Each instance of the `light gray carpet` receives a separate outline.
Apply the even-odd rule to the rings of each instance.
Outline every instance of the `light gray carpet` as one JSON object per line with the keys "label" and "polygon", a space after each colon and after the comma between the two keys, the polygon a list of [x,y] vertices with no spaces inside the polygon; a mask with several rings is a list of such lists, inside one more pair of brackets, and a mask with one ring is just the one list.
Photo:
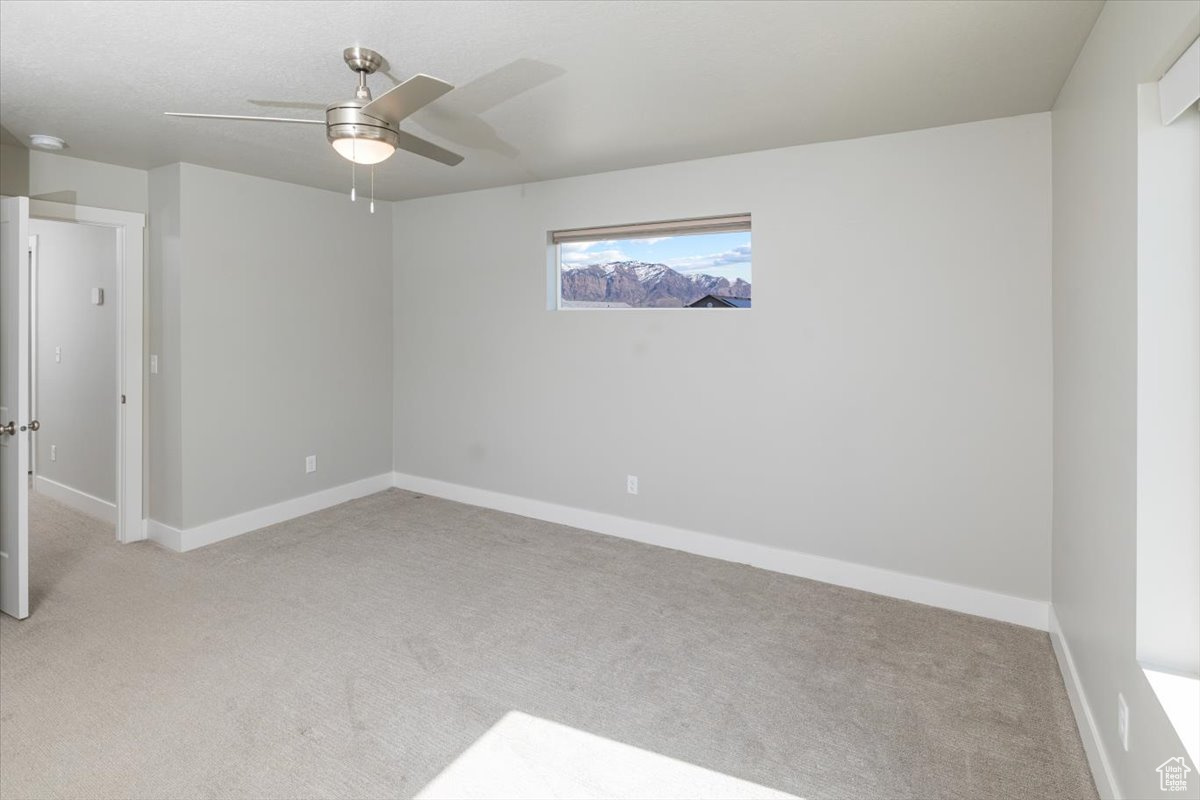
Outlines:
{"label": "light gray carpet", "polygon": [[1048,637],[1023,628],[393,490],[190,553],[173,554],[148,543],[118,546],[105,526],[45,499],[33,507],[31,619],[0,619],[0,794],[4,797],[408,797],[417,793],[507,714],[514,711],[806,798],[1092,798],[1096,797]]}

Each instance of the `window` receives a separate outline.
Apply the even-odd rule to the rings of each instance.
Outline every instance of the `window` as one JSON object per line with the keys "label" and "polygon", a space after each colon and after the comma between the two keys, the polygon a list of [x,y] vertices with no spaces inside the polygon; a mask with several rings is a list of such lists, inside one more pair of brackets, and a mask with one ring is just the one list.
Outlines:
{"label": "window", "polygon": [[1136,654],[1147,679],[1194,765],[1200,762],[1200,649],[1200,299],[1200,108],[1200,43],[1198,39],[1159,82],[1138,86],[1137,219]]}
{"label": "window", "polygon": [[556,231],[550,237],[555,253],[558,309],[665,308],[747,309],[751,307],[751,222],[749,213],[728,216]]}

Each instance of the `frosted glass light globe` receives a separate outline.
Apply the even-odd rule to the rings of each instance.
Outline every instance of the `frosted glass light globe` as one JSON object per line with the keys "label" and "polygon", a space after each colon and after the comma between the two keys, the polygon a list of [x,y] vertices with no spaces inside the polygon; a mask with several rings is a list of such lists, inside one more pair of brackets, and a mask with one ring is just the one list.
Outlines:
{"label": "frosted glass light globe", "polygon": [[355,163],[363,165],[371,165],[379,163],[387,159],[394,153],[396,148],[391,143],[372,139],[356,138],[349,137],[336,139],[332,143],[333,148],[343,157]]}

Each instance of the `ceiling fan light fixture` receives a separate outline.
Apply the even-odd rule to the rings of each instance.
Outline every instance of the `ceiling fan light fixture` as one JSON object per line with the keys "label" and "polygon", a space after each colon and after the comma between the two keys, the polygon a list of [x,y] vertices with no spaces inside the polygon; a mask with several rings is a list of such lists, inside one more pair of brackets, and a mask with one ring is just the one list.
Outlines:
{"label": "ceiling fan light fixture", "polygon": [[[351,47],[344,50],[343,57],[347,65],[357,76],[357,86],[354,98],[336,102],[326,107],[325,120],[299,118],[177,112],[164,112],[167,116],[176,117],[315,125],[325,125],[328,141],[339,155],[357,165],[373,166],[390,158],[398,149],[451,166],[461,163],[464,157],[398,128],[400,122],[453,89],[451,84],[425,74],[415,75],[373,98],[366,82],[368,76],[383,68],[386,62],[378,52],[362,47]],[[59,141],[59,149],[66,144]]]}
{"label": "ceiling fan light fixture", "polygon": [[393,155],[396,149],[393,143],[380,139],[348,136],[332,139],[331,144],[337,153],[348,160],[361,165],[373,165],[384,161]]}
{"label": "ceiling fan light fixture", "polygon": [[372,165],[384,161],[394,153],[399,142],[399,135],[394,125],[386,120],[369,115],[362,110],[363,101],[349,101],[331,106],[327,109],[327,138],[337,153],[346,159],[360,165]]}

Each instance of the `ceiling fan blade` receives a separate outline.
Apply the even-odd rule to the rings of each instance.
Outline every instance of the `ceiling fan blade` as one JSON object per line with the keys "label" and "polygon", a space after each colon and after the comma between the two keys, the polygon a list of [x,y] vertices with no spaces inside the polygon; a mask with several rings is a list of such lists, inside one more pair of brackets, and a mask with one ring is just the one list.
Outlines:
{"label": "ceiling fan blade", "polygon": [[322,120],[253,116],[209,114],[173,112],[164,112],[164,115],[178,117],[233,120],[312,124],[326,125],[326,121]]}
{"label": "ceiling fan blade", "polygon": [[455,166],[463,161],[464,157],[426,140],[404,131],[398,131],[398,139],[397,146],[401,149],[439,162],[449,166]]}
{"label": "ceiling fan blade", "polygon": [[400,121],[453,89],[453,85],[424,74],[418,74],[384,93],[362,108],[363,113],[396,123]]}
{"label": "ceiling fan blade", "polygon": [[300,109],[322,111],[326,110],[328,104],[304,101],[285,101],[269,100],[249,99],[247,102],[254,105],[264,107]]}

